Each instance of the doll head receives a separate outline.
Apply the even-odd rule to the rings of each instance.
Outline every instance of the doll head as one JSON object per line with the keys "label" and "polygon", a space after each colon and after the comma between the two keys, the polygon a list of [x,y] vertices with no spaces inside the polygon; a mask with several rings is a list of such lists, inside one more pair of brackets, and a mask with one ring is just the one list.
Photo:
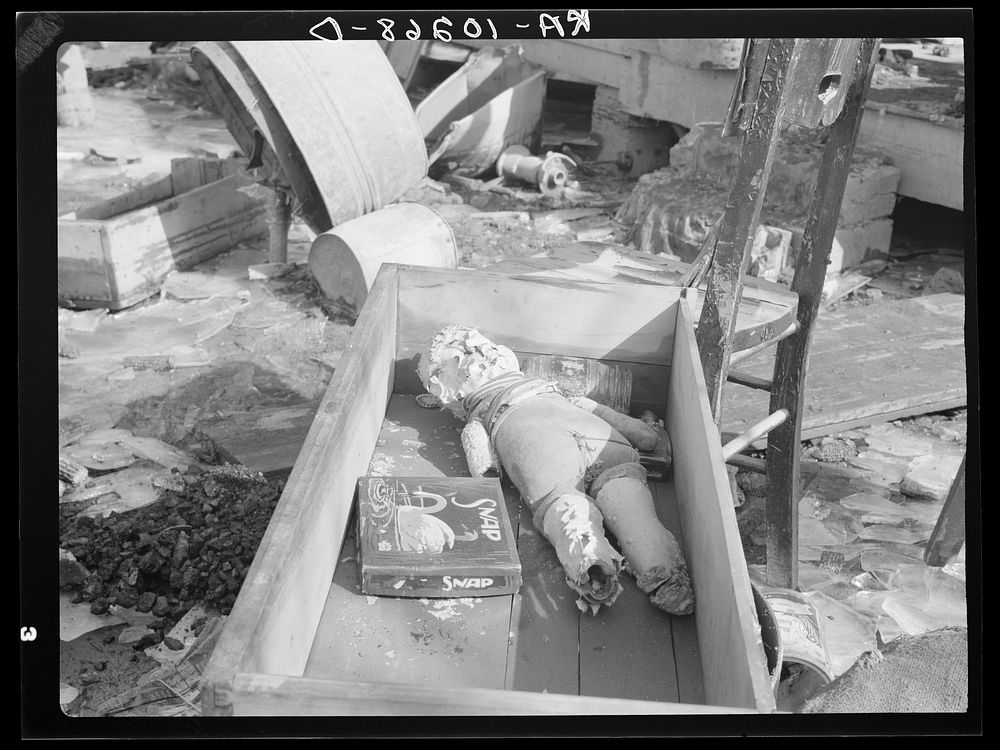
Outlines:
{"label": "doll head", "polygon": [[516,355],[507,347],[495,344],[474,328],[452,325],[441,329],[434,336],[429,350],[421,354],[418,365],[418,374],[426,390],[435,396],[446,406],[458,403],[485,383],[500,375],[520,370]]}

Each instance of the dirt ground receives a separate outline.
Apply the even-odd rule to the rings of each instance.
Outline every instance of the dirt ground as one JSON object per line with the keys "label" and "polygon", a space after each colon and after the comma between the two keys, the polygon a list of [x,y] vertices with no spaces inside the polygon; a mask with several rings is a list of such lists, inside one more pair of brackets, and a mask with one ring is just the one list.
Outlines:
{"label": "dirt ground", "polygon": [[[85,484],[62,496],[62,544],[88,572],[62,591],[63,606],[83,623],[61,641],[60,662],[64,712],[74,716],[91,715],[163,663],[152,658],[191,608],[205,606],[206,617],[225,617],[267,520],[238,533],[240,565],[233,567],[232,557],[210,555],[213,544],[243,522],[239,513],[216,513],[206,486],[223,459],[202,428],[229,415],[273,407],[293,407],[323,394],[354,324],[352,312],[323,297],[304,264],[313,235],[303,224],[294,224],[290,235],[289,260],[298,266],[279,278],[251,282],[246,268],[268,261],[266,238],[246,242],[188,272],[171,275],[160,297],[111,316],[101,311],[60,311],[59,408],[61,447],[89,437],[103,444],[108,462],[91,468],[90,481],[122,482],[122,471],[149,472],[161,477],[153,510],[127,507],[136,485],[116,484],[109,496]],[[107,74],[92,94],[98,121],[90,128],[59,128],[59,214],[129,190],[169,172],[170,158],[193,155],[229,156],[237,147],[219,115],[211,111],[183,66]],[[612,165],[596,165],[581,180],[575,201],[552,201],[522,187],[485,189],[482,183],[441,175],[413,196],[431,204],[453,228],[463,267],[484,267],[498,260],[542,253],[589,230],[609,240],[621,239],[625,229],[612,223],[615,209],[629,194],[637,178],[624,176]],[[967,415],[961,410],[893,423],[891,441],[880,432],[861,430],[804,445],[803,492],[832,505],[884,474],[895,460],[965,450]],[[909,631],[901,623],[850,598],[862,590],[850,582],[866,573],[861,524],[827,508],[804,538],[823,545],[832,532],[842,544],[841,567],[810,565],[809,586],[834,603],[823,602],[830,622],[866,616],[836,629],[838,667],[844,670],[870,641]],[[893,235],[893,262],[867,287],[844,298],[837,305],[878,304],[868,290],[878,287],[888,299],[921,294],[906,278],[915,268],[929,278],[941,267],[962,269],[964,252],[961,213],[901,202]],[[590,103],[575,89],[550,85],[544,143],[582,142],[589,129]],[[738,515],[750,568],[762,564],[760,488],[744,476],[740,481],[747,500]],[[170,368],[138,369],[122,365],[126,355],[142,354],[154,338],[158,352],[170,352]],[[132,48],[89,50],[106,70],[142,53]],[[95,532],[95,524],[81,515],[112,496],[109,531]],[[910,564],[916,564],[916,535],[884,538]],[[857,456],[880,440],[888,445],[876,470],[857,466]],[[192,715],[196,708],[184,694],[162,702],[162,715]],[[280,493],[281,478],[256,477],[266,506]],[[570,227],[555,214],[540,222],[539,215],[580,207],[593,209]],[[935,506],[930,502],[911,512],[925,528]],[[188,545],[200,533],[207,553],[193,554]],[[902,507],[915,503],[897,490],[890,498]],[[148,590],[154,603],[142,613],[138,598]],[[125,630],[144,628],[141,640],[122,639]],[[961,618],[950,609],[937,617],[948,624]],[[938,593],[955,578],[933,582]],[[898,448],[918,442],[919,454]]]}

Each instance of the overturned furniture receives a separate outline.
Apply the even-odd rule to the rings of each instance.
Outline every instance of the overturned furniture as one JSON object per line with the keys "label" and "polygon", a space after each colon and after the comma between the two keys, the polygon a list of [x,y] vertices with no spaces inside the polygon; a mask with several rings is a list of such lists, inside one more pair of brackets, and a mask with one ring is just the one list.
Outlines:
{"label": "overturned furniture", "polygon": [[[728,382],[770,392],[770,415],[723,445],[723,456],[731,464],[767,475],[767,584],[796,589],[798,566],[798,519],[800,439],[807,357],[813,328],[819,310],[826,271],[867,90],[879,47],[878,39],[753,39],[747,41],[723,136],[741,136],[740,160],[734,172],[727,207],[680,284],[684,286],[708,279],[697,337],[714,419],[720,421],[723,386]],[[827,127],[825,146],[792,283],[792,292],[799,296],[795,321],[751,348],[737,346],[737,314],[764,195],[783,126],[789,122],[808,128]],[[773,378],[765,379],[738,372],[732,366],[776,344]],[[767,462],[740,454],[765,435],[767,439]]]}
{"label": "overturned furniture", "polygon": [[[531,278],[477,271],[451,271],[385,264],[376,279],[208,667],[202,685],[203,714],[363,714],[696,713],[771,712],[775,706],[717,430],[712,418],[695,340],[690,301],[697,291],[656,286]],[[516,595],[437,600],[363,596],[358,587],[352,518],[357,477],[368,474],[417,477],[469,475],[460,447],[462,423],[444,410],[421,408],[415,397],[423,391],[415,363],[433,333],[456,319],[506,343],[519,355],[547,354],[596,360],[628,369],[632,377],[632,411],[663,413],[674,445],[672,473],[649,482],[659,518],[684,547],[698,604],[693,615],[674,617],[656,608],[628,577],[616,605],[592,615],[580,612],[554,552],[536,531],[509,482],[502,483],[518,541],[524,583]]]}

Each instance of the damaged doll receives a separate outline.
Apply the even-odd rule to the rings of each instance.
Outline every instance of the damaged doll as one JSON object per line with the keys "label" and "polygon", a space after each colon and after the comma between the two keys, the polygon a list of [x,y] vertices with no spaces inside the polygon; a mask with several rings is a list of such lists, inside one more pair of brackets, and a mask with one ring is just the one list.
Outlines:
{"label": "damaged doll", "polygon": [[[596,613],[601,605],[610,606],[622,590],[620,575],[624,565],[656,607],[678,616],[692,613],[694,600],[686,562],[676,538],[658,520],[646,479],[646,470],[639,462],[639,450],[652,450],[659,437],[650,425],[587,398],[565,398],[555,384],[523,375],[514,351],[483,336],[477,329],[453,325],[439,330],[419,361],[418,372],[425,389],[466,423],[461,441],[473,477],[504,470],[531,511],[534,525],[552,545],[564,569],[569,586],[579,594],[578,607]],[[607,539],[605,527],[617,541],[622,553]]]}

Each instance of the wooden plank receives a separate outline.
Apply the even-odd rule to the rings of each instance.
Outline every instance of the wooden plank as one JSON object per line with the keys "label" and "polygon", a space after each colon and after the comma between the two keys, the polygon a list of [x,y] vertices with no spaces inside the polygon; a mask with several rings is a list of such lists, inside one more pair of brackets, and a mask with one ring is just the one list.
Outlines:
{"label": "wooden plank", "polygon": [[179,195],[219,180],[242,172],[248,163],[246,159],[209,159],[198,157],[182,157],[171,160],[171,178],[173,186],[173,195]]}
{"label": "wooden plank", "polygon": [[965,131],[926,119],[893,112],[871,102],[865,110],[858,139],[859,145],[884,153],[901,172],[897,192],[901,195],[959,210],[964,210],[964,145]]}
{"label": "wooden plank", "polygon": [[233,712],[232,686],[236,673],[246,671],[300,676],[305,668],[350,518],[357,477],[367,472],[392,389],[396,333],[397,267],[390,265],[382,267],[353,330],[342,360],[330,383],[301,454],[289,478],[206,671],[201,690],[204,714],[227,714]]}
{"label": "wooden plank", "polygon": [[293,466],[308,433],[322,399],[317,399],[293,405],[275,407],[231,414],[206,424],[201,428],[213,441],[227,460],[242,464],[255,472],[270,474],[290,471]]}
{"label": "wooden plank", "polygon": [[752,708],[769,712],[775,707],[759,633],[753,632],[754,603],[734,511],[727,472],[720,453],[721,438],[712,417],[693,328],[691,312],[686,300],[679,300],[674,357],[668,396],[667,433],[685,438],[674,440],[673,478],[681,524],[696,600],[695,619],[702,661],[705,699],[709,704]]}
{"label": "wooden plank", "polygon": [[[672,617],[673,652],[676,668],[679,693],[678,702],[690,704],[700,704],[705,702],[704,684],[702,670],[702,660],[698,640],[696,616]],[[686,549],[673,481],[656,481],[651,483],[658,511],[665,526],[674,533],[683,550]]]}
{"label": "wooden plank", "polygon": [[730,369],[727,376],[728,381],[734,383],[759,390],[769,391],[771,387],[771,383],[769,379],[757,377],[740,371]]}
{"label": "wooden plank", "polygon": [[89,300],[105,300],[111,297],[107,263],[105,261],[105,240],[101,222],[92,220],[74,221],[61,219],[58,223],[57,245],[58,249],[57,272],[57,290],[60,301],[78,306],[86,306]]}
{"label": "wooden plank", "polygon": [[[627,256],[614,249],[587,247],[585,242],[578,245],[556,249],[547,257],[504,260],[492,265],[487,270],[520,275],[598,281],[621,282],[625,280],[641,283],[678,287],[678,277],[690,269],[690,264],[653,257]],[[750,348],[782,331],[794,320],[799,298],[785,287],[750,276],[744,276],[744,290],[736,315],[736,332],[733,344],[734,350]],[[695,313],[700,315],[704,298],[700,293],[695,299],[692,292],[687,292],[693,301]]]}
{"label": "wooden plank", "polygon": [[368,683],[343,680],[324,680],[263,674],[241,673],[236,676],[234,684],[235,715],[275,715],[305,716],[309,715],[374,716],[518,715],[543,714],[595,716],[608,715],[689,714],[733,714],[758,713],[752,709],[706,705],[624,700],[520,691],[498,691],[487,689],[425,686],[416,691],[412,686],[387,683]]}
{"label": "wooden plank", "polygon": [[692,69],[637,49],[626,61],[626,67],[621,73],[619,96],[623,109],[630,114],[676,123],[689,128],[700,122],[722,122],[726,114],[730,98],[737,80],[736,70]]}
{"label": "wooden plank", "polygon": [[152,183],[102,201],[84,207],[62,218],[85,220],[104,220],[147,206],[152,203],[170,198],[174,193],[172,180],[170,176],[166,176]]}
{"label": "wooden plank", "polygon": [[743,38],[686,38],[684,39],[632,39],[624,40],[623,51],[626,55],[634,54],[634,51],[643,51],[671,63],[692,69],[706,69],[737,70],[740,64],[744,42]]}
{"label": "wooden plank", "polygon": [[[822,312],[815,326],[807,365],[801,437],[807,439],[885,421],[961,407],[967,404],[965,349],[965,307],[963,295],[936,294],[860,307],[846,307]],[[723,431],[739,433],[768,414],[769,397],[760,391],[727,387],[722,414]],[[774,356],[759,355],[741,364],[741,369],[753,376],[768,378],[773,374]],[[765,447],[762,440],[755,447]]]}
{"label": "wooden plank", "polygon": [[[504,688],[512,596],[468,597],[457,599],[425,599],[364,596],[359,590],[353,521],[343,547],[305,671],[304,676],[427,685]],[[368,473],[398,476],[469,476],[460,444],[461,422],[445,411],[421,408],[410,395],[394,394],[390,399]],[[509,486],[504,489],[516,534],[519,497]]]}
{"label": "wooden plank", "polygon": [[[679,677],[674,655],[673,622],[683,618],[676,618],[656,608],[636,585],[634,578],[626,575],[622,577],[623,590],[613,606],[601,608],[595,615],[583,614],[580,618],[579,657],[580,663],[580,691],[581,695],[675,702],[680,700]],[[667,512],[656,503],[661,522],[668,524]]]}
{"label": "wooden plank", "polygon": [[518,548],[522,563],[522,587],[514,597],[511,621],[511,639],[508,654],[505,689],[565,694],[578,694],[580,686],[580,613],[575,603],[578,595],[566,584],[566,575],[551,545],[533,525],[530,510],[522,504],[518,537]]}
{"label": "wooden plank", "polygon": [[670,303],[682,295],[678,289],[506,275],[470,270],[459,274],[414,267],[402,267],[400,291],[399,349],[401,353],[422,352],[444,321],[479,327],[483,334],[518,351],[542,354],[552,353],[620,362],[631,362],[670,365],[675,311]]}
{"label": "wooden plank", "polygon": [[178,195],[206,184],[205,173],[205,164],[201,159],[193,158],[171,160],[171,177],[173,188],[173,194]]}
{"label": "wooden plank", "polygon": [[533,40],[526,39],[512,40],[487,40],[455,39],[456,43],[475,48],[487,46],[505,46],[511,44],[521,44],[526,59],[551,71],[571,75],[578,79],[584,79],[595,84],[601,84],[617,88],[622,84],[623,76],[627,69],[627,58],[615,52],[601,49],[599,44],[588,44],[602,40],[565,40],[555,39]]}

